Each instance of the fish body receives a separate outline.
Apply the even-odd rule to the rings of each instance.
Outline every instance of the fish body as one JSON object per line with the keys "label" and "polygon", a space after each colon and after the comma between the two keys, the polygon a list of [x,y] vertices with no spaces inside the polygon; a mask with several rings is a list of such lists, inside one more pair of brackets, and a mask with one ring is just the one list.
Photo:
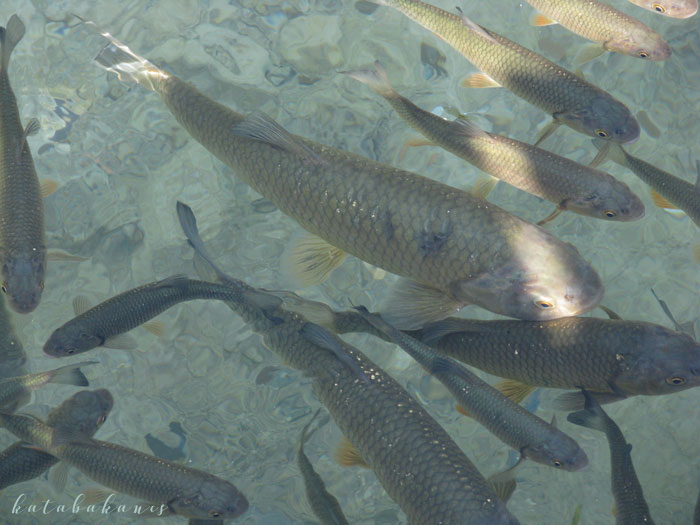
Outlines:
{"label": "fish body", "polygon": [[621,221],[637,220],[644,216],[644,205],[628,186],[606,173],[575,162],[540,148],[500,135],[488,133],[465,119],[448,121],[418,107],[393,89],[385,72],[379,64],[375,63],[376,71],[360,70],[346,73],[367,84],[375,91],[385,98],[406,122],[432,142],[469,162],[481,170],[522,190],[554,203],[561,209],[601,219]]}
{"label": "fish body", "polygon": [[688,18],[695,15],[698,10],[698,0],[627,0],[632,3],[643,8],[660,14],[674,18]]}
{"label": "fish body", "polygon": [[[623,148],[611,145],[608,155],[611,160],[629,169],[656,192],[669,202],[685,212],[698,227],[700,227],[700,164],[698,170],[698,178],[695,184],[689,182],[671,174],[627,153]],[[601,147],[601,142],[594,141],[596,147]]]}
{"label": "fish body", "polygon": [[95,361],[78,363],[45,372],[10,378],[0,381],[0,407],[4,410],[8,410],[8,405],[12,405],[20,398],[27,396],[30,392],[38,389],[49,383],[56,383],[80,386],[86,386],[89,384],[87,379],[80,370],[79,367],[95,363]]}
{"label": "fish body", "polygon": [[[92,437],[106,419],[113,405],[113,400],[109,391],[102,389],[93,391],[81,391],[65,401],[59,406],[50,411],[47,420],[47,425],[57,428],[63,428]],[[19,442],[15,443],[0,453],[0,490],[12,485],[35,478],[59,462],[57,458],[45,452],[30,446],[25,442]]]}
{"label": "fish body", "polygon": [[555,427],[509,399],[456,361],[442,356],[428,346],[407,334],[396,329],[381,319],[378,315],[361,310],[361,314],[375,327],[387,334],[393,342],[399,345],[432,375],[447,387],[467,414],[484,426],[497,437],[520,453],[522,457],[559,469],[570,471],[579,470],[588,464],[587,456],[575,441]]}
{"label": "fish body", "polygon": [[633,465],[631,455],[632,445],[628,444],[618,425],[608,416],[593,397],[585,392],[586,400],[585,410],[571,413],[567,417],[568,421],[581,426],[598,430],[605,433],[609,444],[611,463],[611,483],[616,509],[616,524],[621,525],[654,525]]}
{"label": "fish body", "polygon": [[[563,243],[547,232],[465,192],[423,177],[346,152],[291,135],[267,117],[246,117],[211,100],[175,76],[144,66],[130,77],[156,90],[177,119],[197,141],[235,170],[239,176],[307,230],[347,253],[428,287],[450,305],[437,312],[434,318],[442,318],[463,304],[472,303],[505,315],[529,319],[556,318],[571,312],[587,311],[600,301],[604,290],[599,277],[573,246]],[[124,76],[137,58],[133,54],[126,58],[115,53],[113,42],[98,55],[98,63]]]}
{"label": "fish body", "polygon": [[4,296],[0,295],[0,380],[6,378],[17,376],[25,375],[26,371],[25,366],[27,359],[26,353],[20,340],[17,336],[11,319],[11,315],[6,306]]}
{"label": "fish body", "polygon": [[416,0],[373,0],[378,3],[394,8],[423,27],[431,31],[458,51],[477,68],[501,86],[553,116],[557,123],[564,124],[582,133],[620,143],[630,143],[638,139],[640,132],[639,125],[627,107],[604,91],[540,55],[461,16],[447,12],[432,5]]}
{"label": "fish body", "polygon": [[189,279],[183,276],[175,275],[162,280],[147,284],[122,293],[107,300],[94,307],[82,312],[76,317],[54,331],[44,346],[44,352],[55,357],[63,357],[84,352],[99,346],[107,344],[116,337],[148,321],[159,314],[180,302],[198,299],[229,299],[231,295],[230,289],[220,285]]}
{"label": "fish body", "polygon": [[555,388],[572,389],[581,386],[590,391],[614,396],[651,395],[667,394],[700,385],[700,345],[687,335],[647,322],[585,318],[565,318],[546,322],[476,321],[461,319],[448,319],[427,327],[422,332],[423,340],[444,354],[494,375],[516,380],[527,385]]}
{"label": "fish body", "polygon": [[297,452],[297,464],[304,480],[306,495],[314,513],[322,525],[346,525],[349,523],[345,517],[338,501],[334,496],[327,491],[324,481],[314,469],[303,449],[304,443],[308,440],[312,433],[308,431],[309,427],[317,415],[314,415],[312,419],[305,427],[302,432]]}
{"label": "fish body", "polygon": [[[400,506],[412,524],[434,523],[507,524],[518,523],[475,467],[439,424],[392,378],[357,349],[328,334],[324,341],[309,336],[306,326],[320,328],[299,315],[280,308],[282,302],[279,298],[251,287],[214,269],[219,280],[240,291],[239,299],[226,304],[263,337],[263,343],[286,363],[312,379],[313,390],[364,462],[374,473],[391,498]],[[212,264],[199,237],[194,216],[189,208],[179,203],[178,212],[187,237],[199,257]],[[338,351],[353,362],[353,367],[338,356]]]}
{"label": "fish body", "polygon": [[82,472],[93,480],[109,488],[152,503],[165,505],[170,511],[182,516],[203,519],[234,519],[248,509],[247,499],[231,483],[204,472],[158,458],[112,443],[96,440],[70,430],[53,428],[33,418],[18,415],[0,414],[0,423],[21,439],[37,446]]}
{"label": "fish body", "polygon": [[26,136],[38,130],[38,121],[32,120],[24,129],[21,123],[17,102],[9,82],[8,69],[11,52],[24,35],[25,26],[17,16],[13,15],[0,33],[0,211],[0,271],[3,280],[2,289],[7,295],[10,306],[19,313],[30,313],[39,304],[44,286],[44,276],[46,261],[43,203],[40,188]]}
{"label": "fish body", "polygon": [[610,6],[596,0],[527,0],[531,5],[548,18],[560,24],[571,31],[589,40],[602,44],[604,49],[635,57],[651,60],[666,60],[671,54],[671,49],[660,35],[641,22]]}

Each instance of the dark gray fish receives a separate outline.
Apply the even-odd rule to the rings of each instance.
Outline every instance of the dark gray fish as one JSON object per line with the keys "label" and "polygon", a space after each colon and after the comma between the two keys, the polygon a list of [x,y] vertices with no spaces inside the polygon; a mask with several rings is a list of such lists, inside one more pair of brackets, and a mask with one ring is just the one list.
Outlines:
{"label": "dark gray fish", "polygon": [[[344,450],[351,459],[345,464],[363,464],[371,468],[389,495],[403,510],[412,524],[435,523],[465,523],[489,525],[518,523],[480,473],[443,429],[400,385],[357,349],[334,337],[335,345],[351,359],[364,374],[366,380],[334,352],[306,337],[301,331],[310,323],[304,318],[281,308],[283,300],[265,291],[252,288],[244,283],[227,276],[213,265],[199,236],[194,215],[189,207],[178,202],[178,217],[190,244],[196,250],[200,263],[198,267],[208,278],[212,274],[239,292],[239,298],[226,304],[262,335],[265,346],[274,352],[289,366],[301,371],[312,380],[314,392],[327,409],[347,440]],[[203,269],[202,262],[211,266]]]}
{"label": "dark gray fish", "polygon": [[24,375],[27,373],[25,367],[27,357],[22,344],[17,336],[11,319],[11,315],[6,306],[4,296],[0,294],[0,379]]}
{"label": "dark gray fish", "polygon": [[118,348],[132,348],[136,345],[129,339],[125,339],[122,334],[139,326],[173,306],[181,302],[199,299],[210,299],[227,300],[231,298],[231,291],[228,287],[202,281],[192,280],[180,274],[168,278],[141,286],[115,296],[90,309],[79,297],[74,303],[77,317],[55,330],[44,345],[44,353],[56,357],[63,357],[88,351],[99,346]]}
{"label": "dark gray fish", "polygon": [[34,418],[25,416],[0,413],[0,424],[23,440],[37,446],[106,487],[157,505],[165,505],[169,512],[188,517],[203,519],[233,519],[244,513],[249,506],[244,495],[229,482],[205,472],[157,458],[129,448],[87,437],[70,429],[51,427]]}
{"label": "dark gray fish", "polygon": [[588,464],[587,456],[575,441],[558,429],[506,397],[497,390],[455,361],[442,356],[425,344],[388,324],[378,314],[371,314],[363,307],[356,307],[360,314],[373,326],[387,334],[392,341],[408,353],[427,371],[445,385],[459,403],[462,412],[475,419],[503,442],[520,452],[522,458],[526,458],[542,464],[568,471],[576,471]]}
{"label": "dark gray fish", "polygon": [[[108,390],[102,389],[93,391],[80,391],[49,412],[46,425],[75,432],[88,437],[92,437],[105,421],[113,405],[113,399]],[[0,453],[0,490],[12,485],[35,478],[40,475],[59,462],[57,458],[24,442],[17,442]]]}
{"label": "dark gray fish", "polygon": [[616,510],[616,524],[621,525],[634,525],[653,524],[641,486],[635,472],[631,457],[632,445],[626,442],[625,438],[617,424],[609,417],[595,399],[587,391],[583,390],[585,398],[585,410],[569,414],[567,418],[569,422],[604,432],[609,442],[611,464],[612,492],[615,500]]}
{"label": "dark gray fish", "polygon": [[433,47],[423,42],[420,48],[420,58],[422,63],[426,66],[432,69],[437,77],[442,75],[447,76],[448,72],[444,69],[443,64],[445,63],[446,57]]}
{"label": "dark gray fish", "polygon": [[319,408],[309,422],[304,428],[301,435],[297,453],[297,464],[303,477],[305,486],[307,499],[314,513],[322,525],[336,525],[349,524],[337,499],[327,491],[324,481],[314,469],[311,463],[305,453],[303,447],[315,430],[311,432],[307,431],[313,422],[321,409]]}
{"label": "dark gray fish", "polygon": [[7,411],[7,407],[26,395],[31,392],[40,388],[49,383],[73,385],[78,386],[88,386],[89,382],[80,370],[80,367],[97,363],[97,361],[87,361],[73,364],[49,371],[5,379],[0,382],[0,408]]}
{"label": "dark gray fish", "polygon": [[36,174],[27,138],[39,130],[39,122],[33,118],[22,128],[17,102],[9,82],[8,68],[12,51],[25,34],[25,26],[17,15],[12,15],[5,28],[0,28],[0,208],[0,272],[2,276],[2,291],[7,294],[10,306],[19,313],[28,313],[34,310],[39,304],[44,286],[44,276],[46,261],[43,202],[39,181]]}

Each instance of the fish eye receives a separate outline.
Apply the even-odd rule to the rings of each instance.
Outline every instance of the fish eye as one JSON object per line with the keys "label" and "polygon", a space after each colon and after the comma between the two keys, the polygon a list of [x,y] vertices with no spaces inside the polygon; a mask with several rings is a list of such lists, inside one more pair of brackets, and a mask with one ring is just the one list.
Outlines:
{"label": "fish eye", "polygon": [[101,416],[100,416],[97,422],[98,426],[100,426],[106,421],[106,417],[103,415]]}
{"label": "fish eye", "polygon": [[536,300],[535,299],[534,304],[540,308],[546,310],[554,307],[554,303],[544,300]]}
{"label": "fish eye", "polygon": [[1,288],[3,293],[7,294],[8,292],[7,283],[5,282],[3,282],[0,288]]}
{"label": "fish eye", "polygon": [[209,516],[213,518],[219,518],[221,517],[221,513],[215,510],[213,510],[209,512]]}
{"label": "fish eye", "polygon": [[75,350],[72,348],[67,348],[66,351],[66,353],[70,355],[71,354],[73,354]]}
{"label": "fish eye", "polygon": [[637,56],[644,59],[649,57],[649,53],[645,51],[639,51],[637,54]]}
{"label": "fish eye", "polygon": [[602,213],[604,214],[606,218],[614,218],[618,215],[617,214],[614,210],[606,210]]}
{"label": "fish eye", "polygon": [[653,5],[652,3],[652,9],[653,9],[657,12],[662,14],[666,12],[666,10],[664,6],[658,3],[654,3]]}
{"label": "fish eye", "polygon": [[562,462],[560,460],[554,459],[552,463],[554,467],[558,467],[557,468],[562,466]]}
{"label": "fish eye", "polygon": [[682,385],[687,381],[682,377],[674,376],[666,379],[666,381],[668,384],[676,386]]}
{"label": "fish eye", "polygon": [[607,139],[608,137],[609,139],[610,135],[608,131],[599,128],[595,130],[595,133],[598,137]]}

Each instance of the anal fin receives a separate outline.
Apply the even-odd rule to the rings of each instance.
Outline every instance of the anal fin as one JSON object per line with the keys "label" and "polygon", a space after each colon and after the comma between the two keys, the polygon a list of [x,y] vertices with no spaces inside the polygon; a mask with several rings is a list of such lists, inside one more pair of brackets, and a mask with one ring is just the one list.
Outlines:
{"label": "anal fin", "polygon": [[535,390],[534,386],[526,384],[516,380],[509,379],[505,379],[494,385],[497,390],[514,402],[519,404]]}

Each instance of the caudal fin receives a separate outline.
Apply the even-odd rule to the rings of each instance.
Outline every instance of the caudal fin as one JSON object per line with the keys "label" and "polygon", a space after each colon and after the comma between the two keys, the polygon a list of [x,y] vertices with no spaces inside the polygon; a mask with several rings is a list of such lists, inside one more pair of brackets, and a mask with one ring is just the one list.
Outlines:
{"label": "caudal fin", "polygon": [[25,33],[25,27],[23,23],[17,15],[12,15],[8,22],[6,27],[0,27],[0,47],[1,51],[0,68],[2,70],[6,70],[9,64],[11,54],[17,43],[21,40]]}
{"label": "caudal fin", "polygon": [[388,76],[385,70],[378,60],[374,62],[374,69],[360,69],[340,72],[365,84],[377,93],[384,97],[391,97],[397,95],[390,83]]}
{"label": "caudal fin", "polygon": [[70,365],[51,371],[52,376],[49,382],[53,383],[80,386],[89,386],[89,381],[81,371],[79,367],[97,363],[97,361],[89,361],[85,362],[82,362]]}

